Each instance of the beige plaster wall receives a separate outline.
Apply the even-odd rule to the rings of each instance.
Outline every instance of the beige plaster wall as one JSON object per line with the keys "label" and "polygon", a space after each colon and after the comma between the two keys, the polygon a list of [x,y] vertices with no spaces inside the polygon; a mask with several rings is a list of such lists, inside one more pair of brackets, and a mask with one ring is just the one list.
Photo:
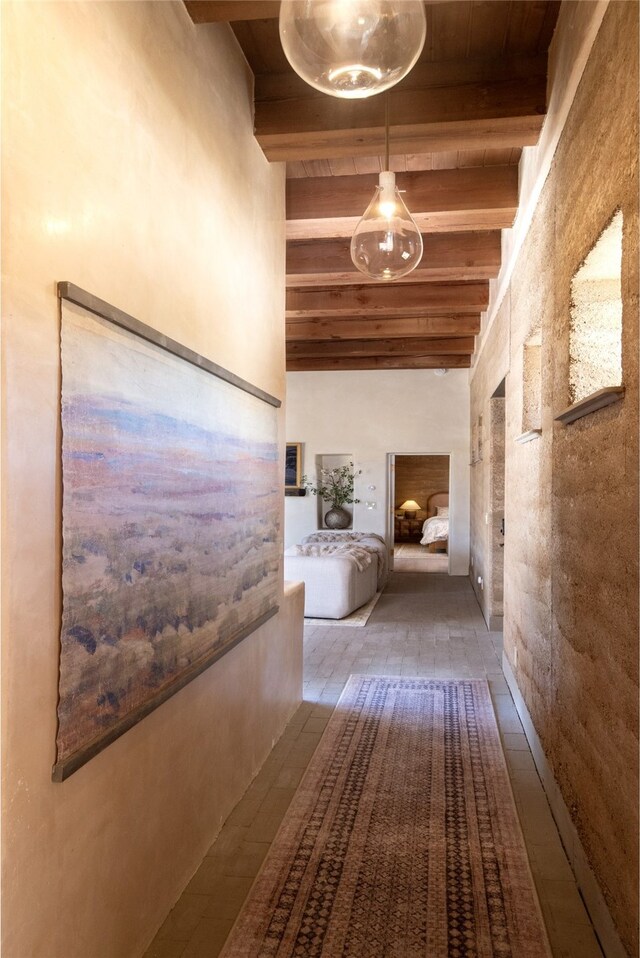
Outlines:
{"label": "beige plaster wall", "polygon": [[3,955],[7,958],[126,958],[140,955],[263,760],[301,696],[301,593],[282,595],[281,613],[62,784],[50,783],[55,748],[60,608],[59,321],[56,282],[70,280],[279,397],[284,397],[284,170],[266,162],[252,135],[252,77],[227,26],[195,27],[181,3],[3,3],[3,310],[4,328],[2,733],[5,774],[3,790]]}
{"label": "beige plaster wall", "polygon": [[[637,955],[638,899],[638,313],[638,6],[632,3],[612,2],[607,10],[561,138],[530,229],[515,267],[501,314],[491,328],[472,378],[472,411],[488,403],[492,385],[506,375],[506,443],[505,650],[583,846],[628,953]],[[624,215],[622,278],[624,400],[565,427],[553,417],[569,404],[569,331],[571,278],[618,206]],[[541,438],[523,445],[514,443],[523,426],[522,386],[523,346],[539,326],[542,340]],[[479,519],[488,490],[472,473],[472,543],[482,538]]]}

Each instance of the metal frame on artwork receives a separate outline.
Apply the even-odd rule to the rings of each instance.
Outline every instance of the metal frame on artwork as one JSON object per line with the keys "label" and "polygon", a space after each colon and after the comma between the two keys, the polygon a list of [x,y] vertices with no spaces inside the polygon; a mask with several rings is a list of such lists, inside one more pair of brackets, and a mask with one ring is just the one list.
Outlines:
{"label": "metal frame on artwork", "polygon": [[60,299],[65,299],[88,310],[118,326],[131,332],[151,343],[256,397],[277,408],[283,405],[280,400],[187,347],[168,337],[121,310],[100,299],[92,294],[69,282],[58,282],[58,295]]}
{"label": "metal frame on artwork", "polygon": [[[69,282],[59,282],[58,287],[58,296],[133,334],[276,408],[281,406],[282,401],[122,311]],[[102,736],[61,760],[60,753],[52,771],[52,780],[60,783],[161,704],[182,688],[219,658],[277,613],[279,609],[277,604],[258,618],[250,622],[233,635],[222,648],[212,649],[205,660],[201,659],[176,677],[169,686],[164,688],[130,713],[125,715]]]}

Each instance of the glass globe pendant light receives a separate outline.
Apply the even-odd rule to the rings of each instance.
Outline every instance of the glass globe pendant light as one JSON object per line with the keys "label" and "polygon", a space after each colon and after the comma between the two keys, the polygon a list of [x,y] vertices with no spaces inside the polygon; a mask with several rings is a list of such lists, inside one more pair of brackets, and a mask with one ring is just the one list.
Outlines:
{"label": "glass globe pendant light", "polygon": [[381,92],[393,86],[409,72],[420,55],[426,36],[426,20],[423,0],[307,0],[281,0],[279,28],[283,50],[292,67],[308,84],[324,93],[341,98],[364,98]]}
{"label": "glass globe pendant light", "polygon": [[358,270],[370,278],[381,281],[392,281],[408,274],[420,263],[423,253],[423,243],[421,234],[395,184],[395,174],[389,170],[388,103],[385,110],[385,170],[379,174],[379,183],[371,200],[352,237],[350,249],[351,259]]}

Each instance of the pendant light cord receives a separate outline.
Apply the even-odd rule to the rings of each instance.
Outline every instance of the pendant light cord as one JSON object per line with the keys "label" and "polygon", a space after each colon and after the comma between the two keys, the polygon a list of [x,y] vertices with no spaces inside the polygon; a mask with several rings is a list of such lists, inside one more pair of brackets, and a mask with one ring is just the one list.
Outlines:
{"label": "pendant light cord", "polygon": [[385,94],[385,165],[384,170],[389,171],[390,170],[389,147],[389,95],[387,91]]}

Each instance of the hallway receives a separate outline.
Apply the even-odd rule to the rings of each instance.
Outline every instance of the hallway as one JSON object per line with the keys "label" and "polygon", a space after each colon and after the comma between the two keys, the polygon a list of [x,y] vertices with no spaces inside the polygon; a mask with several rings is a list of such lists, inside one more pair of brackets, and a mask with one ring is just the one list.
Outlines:
{"label": "hallway", "polygon": [[219,836],[145,954],[145,958],[215,958],[220,951],[290,803],[350,673],[358,673],[455,678],[486,678],[489,683],[535,881],[555,958],[599,958],[601,952],[578,893],[501,668],[502,634],[488,632],[468,578],[397,573],[392,575],[365,628],[313,624],[305,628],[304,699],[255,780],[227,820]]}

